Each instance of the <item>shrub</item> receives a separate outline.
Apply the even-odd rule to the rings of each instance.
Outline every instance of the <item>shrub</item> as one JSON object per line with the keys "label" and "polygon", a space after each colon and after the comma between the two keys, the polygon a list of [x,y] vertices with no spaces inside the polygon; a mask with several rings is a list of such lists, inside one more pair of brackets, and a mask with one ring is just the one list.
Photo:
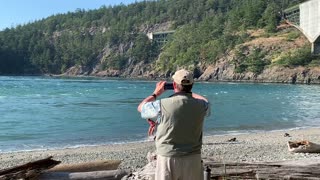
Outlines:
{"label": "shrub", "polygon": [[287,36],[287,41],[293,41],[299,37],[300,37],[300,32],[296,31],[294,31],[290,32]]}
{"label": "shrub", "polygon": [[312,58],[311,56],[310,47],[308,46],[306,46],[292,51],[286,52],[288,53],[281,54],[277,61],[274,62],[275,64],[287,66],[303,66],[307,65],[311,62]]}
{"label": "shrub", "polygon": [[308,66],[313,67],[315,67],[320,66],[320,59],[313,59],[309,64]]}
{"label": "shrub", "polygon": [[247,71],[250,71],[256,74],[257,74],[261,73],[266,65],[270,64],[270,62],[268,60],[264,59],[266,53],[259,48],[255,48],[249,55],[245,55],[240,52],[242,50],[244,50],[243,46],[241,49],[236,52],[237,62],[235,62],[235,67],[236,65],[235,72],[240,73]]}

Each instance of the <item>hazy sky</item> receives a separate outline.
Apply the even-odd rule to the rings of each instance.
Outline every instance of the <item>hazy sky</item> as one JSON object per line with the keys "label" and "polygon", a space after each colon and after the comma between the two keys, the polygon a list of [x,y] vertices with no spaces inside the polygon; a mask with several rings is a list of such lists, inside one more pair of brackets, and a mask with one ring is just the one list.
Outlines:
{"label": "hazy sky", "polygon": [[111,5],[117,5],[121,3],[126,4],[130,4],[140,0],[0,0],[0,31],[6,28],[15,27],[16,25],[23,24],[44,18],[59,13],[74,12],[78,8],[84,9],[86,10],[91,9],[95,9],[99,8],[104,5],[108,6]]}

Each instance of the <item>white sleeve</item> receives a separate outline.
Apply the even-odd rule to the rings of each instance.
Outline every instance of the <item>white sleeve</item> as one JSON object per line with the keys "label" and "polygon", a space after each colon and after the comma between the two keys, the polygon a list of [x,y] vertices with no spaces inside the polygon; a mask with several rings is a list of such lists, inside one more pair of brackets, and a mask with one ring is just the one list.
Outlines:
{"label": "white sleeve", "polygon": [[146,103],[142,106],[141,117],[145,119],[153,119],[157,118],[160,112],[160,101],[159,100],[152,102],[148,102]]}

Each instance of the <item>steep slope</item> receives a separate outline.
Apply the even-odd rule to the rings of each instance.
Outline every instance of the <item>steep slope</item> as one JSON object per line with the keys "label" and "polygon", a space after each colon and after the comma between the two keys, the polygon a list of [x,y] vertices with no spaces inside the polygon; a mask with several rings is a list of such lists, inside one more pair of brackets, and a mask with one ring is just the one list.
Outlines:
{"label": "steep slope", "polygon": [[[236,66],[234,62],[237,60],[237,55],[235,55],[235,50],[228,52],[225,57],[221,58],[217,63],[208,65],[203,73],[199,78],[199,80],[210,81],[238,81],[261,82],[293,83],[320,83],[320,71],[319,64],[312,66],[288,66],[277,64],[277,60],[284,54],[309,45],[308,40],[303,36],[301,34],[293,40],[288,38],[289,33],[296,30],[286,25],[278,26],[279,32],[276,36],[264,37],[264,30],[252,31],[250,33],[251,40],[240,45],[236,48],[242,47],[242,53],[248,56],[253,53],[254,49],[258,48],[262,51],[266,53],[264,58],[271,61],[271,64],[267,66],[259,73],[248,72],[238,73],[236,70]],[[317,59],[315,62],[320,63]]]}
{"label": "steep slope", "polygon": [[[318,83],[318,76],[319,58],[310,56],[310,45],[298,31],[285,25],[276,26],[282,22],[281,11],[286,8],[304,1],[273,0],[267,1],[261,0],[155,0],[138,2],[128,5],[102,7],[95,10],[79,10],[65,14],[58,14],[35,22],[9,29],[0,32],[0,75],[53,74],[53,75],[78,76],[122,77],[133,78],[169,78],[173,72],[180,68],[186,68],[194,72],[196,79],[210,81],[298,82]],[[174,30],[173,34],[165,45],[148,40],[147,33]]]}
{"label": "steep slope", "polygon": [[[238,45],[232,50],[225,52],[225,54],[214,63],[207,63],[201,62],[195,67],[193,67],[194,72],[198,80],[203,81],[231,81],[254,82],[296,83],[311,83],[320,84],[320,69],[318,65],[312,66],[290,66],[277,64],[277,62],[283,54],[293,52],[298,49],[309,45],[308,40],[300,33],[296,29],[285,24],[280,25],[278,28],[278,32],[275,34],[269,35],[262,29],[248,31],[249,40],[243,43]],[[136,64],[128,64],[126,69],[119,70],[119,69],[108,68],[104,70],[100,70],[104,60],[111,55],[112,50],[106,47],[103,52],[99,55],[99,61],[92,70],[82,66],[72,66],[67,72],[62,75],[67,76],[87,75],[101,77],[114,77],[137,78],[151,79],[168,78],[170,79],[171,73],[170,71],[164,72],[157,70],[156,62],[152,62],[148,63],[140,62]],[[249,56],[257,49],[264,53],[263,61],[270,61],[270,63],[264,67],[262,71],[258,73],[248,71],[242,72],[237,72],[237,61],[240,61],[239,53],[244,56]],[[153,31],[165,31],[171,28],[167,22],[163,24],[157,24],[156,27],[148,27],[153,29]],[[128,49],[129,44],[123,44],[115,50],[120,52],[127,48]],[[295,34],[295,37],[290,38],[291,33]]]}

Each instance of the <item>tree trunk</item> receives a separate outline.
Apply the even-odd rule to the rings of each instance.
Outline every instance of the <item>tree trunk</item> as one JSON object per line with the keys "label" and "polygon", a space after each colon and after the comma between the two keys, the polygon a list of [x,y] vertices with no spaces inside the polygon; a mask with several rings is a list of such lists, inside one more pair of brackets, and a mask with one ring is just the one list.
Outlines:
{"label": "tree trunk", "polygon": [[17,166],[15,167],[2,170],[0,170],[0,180],[13,179],[37,179],[41,172],[53,167],[58,164],[60,163],[60,161],[56,161],[52,159],[52,155],[51,157],[27,163],[23,165]]}
{"label": "tree trunk", "polygon": [[211,174],[210,179],[320,179],[320,164],[316,164],[305,166],[301,166],[297,165],[293,166],[286,165],[282,165],[263,163],[257,164],[259,163],[219,163],[208,160],[205,160],[204,166],[208,166],[211,170]]}
{"label": "tree trunk", "polygon": [[58,165],[53,168],[49,169],[49,171],[54,172],[83,172],[98,171],[109,170],[113,170],[117,169],[121,162],[120,160],[104,160],[102,161],[97,161],[84,163],[72,164],[62,164]]}
{"label": "tree trunk", "polygon": [[103,171],[83,172],[72,172],[74,173],[66,172],[48,172],[41,175],[39,179],[42,180],[88,180],[86,179],[95,180],[119,180],[124,176],[129,174],[129,171],[123,170],[111,170],[107,171]]}

